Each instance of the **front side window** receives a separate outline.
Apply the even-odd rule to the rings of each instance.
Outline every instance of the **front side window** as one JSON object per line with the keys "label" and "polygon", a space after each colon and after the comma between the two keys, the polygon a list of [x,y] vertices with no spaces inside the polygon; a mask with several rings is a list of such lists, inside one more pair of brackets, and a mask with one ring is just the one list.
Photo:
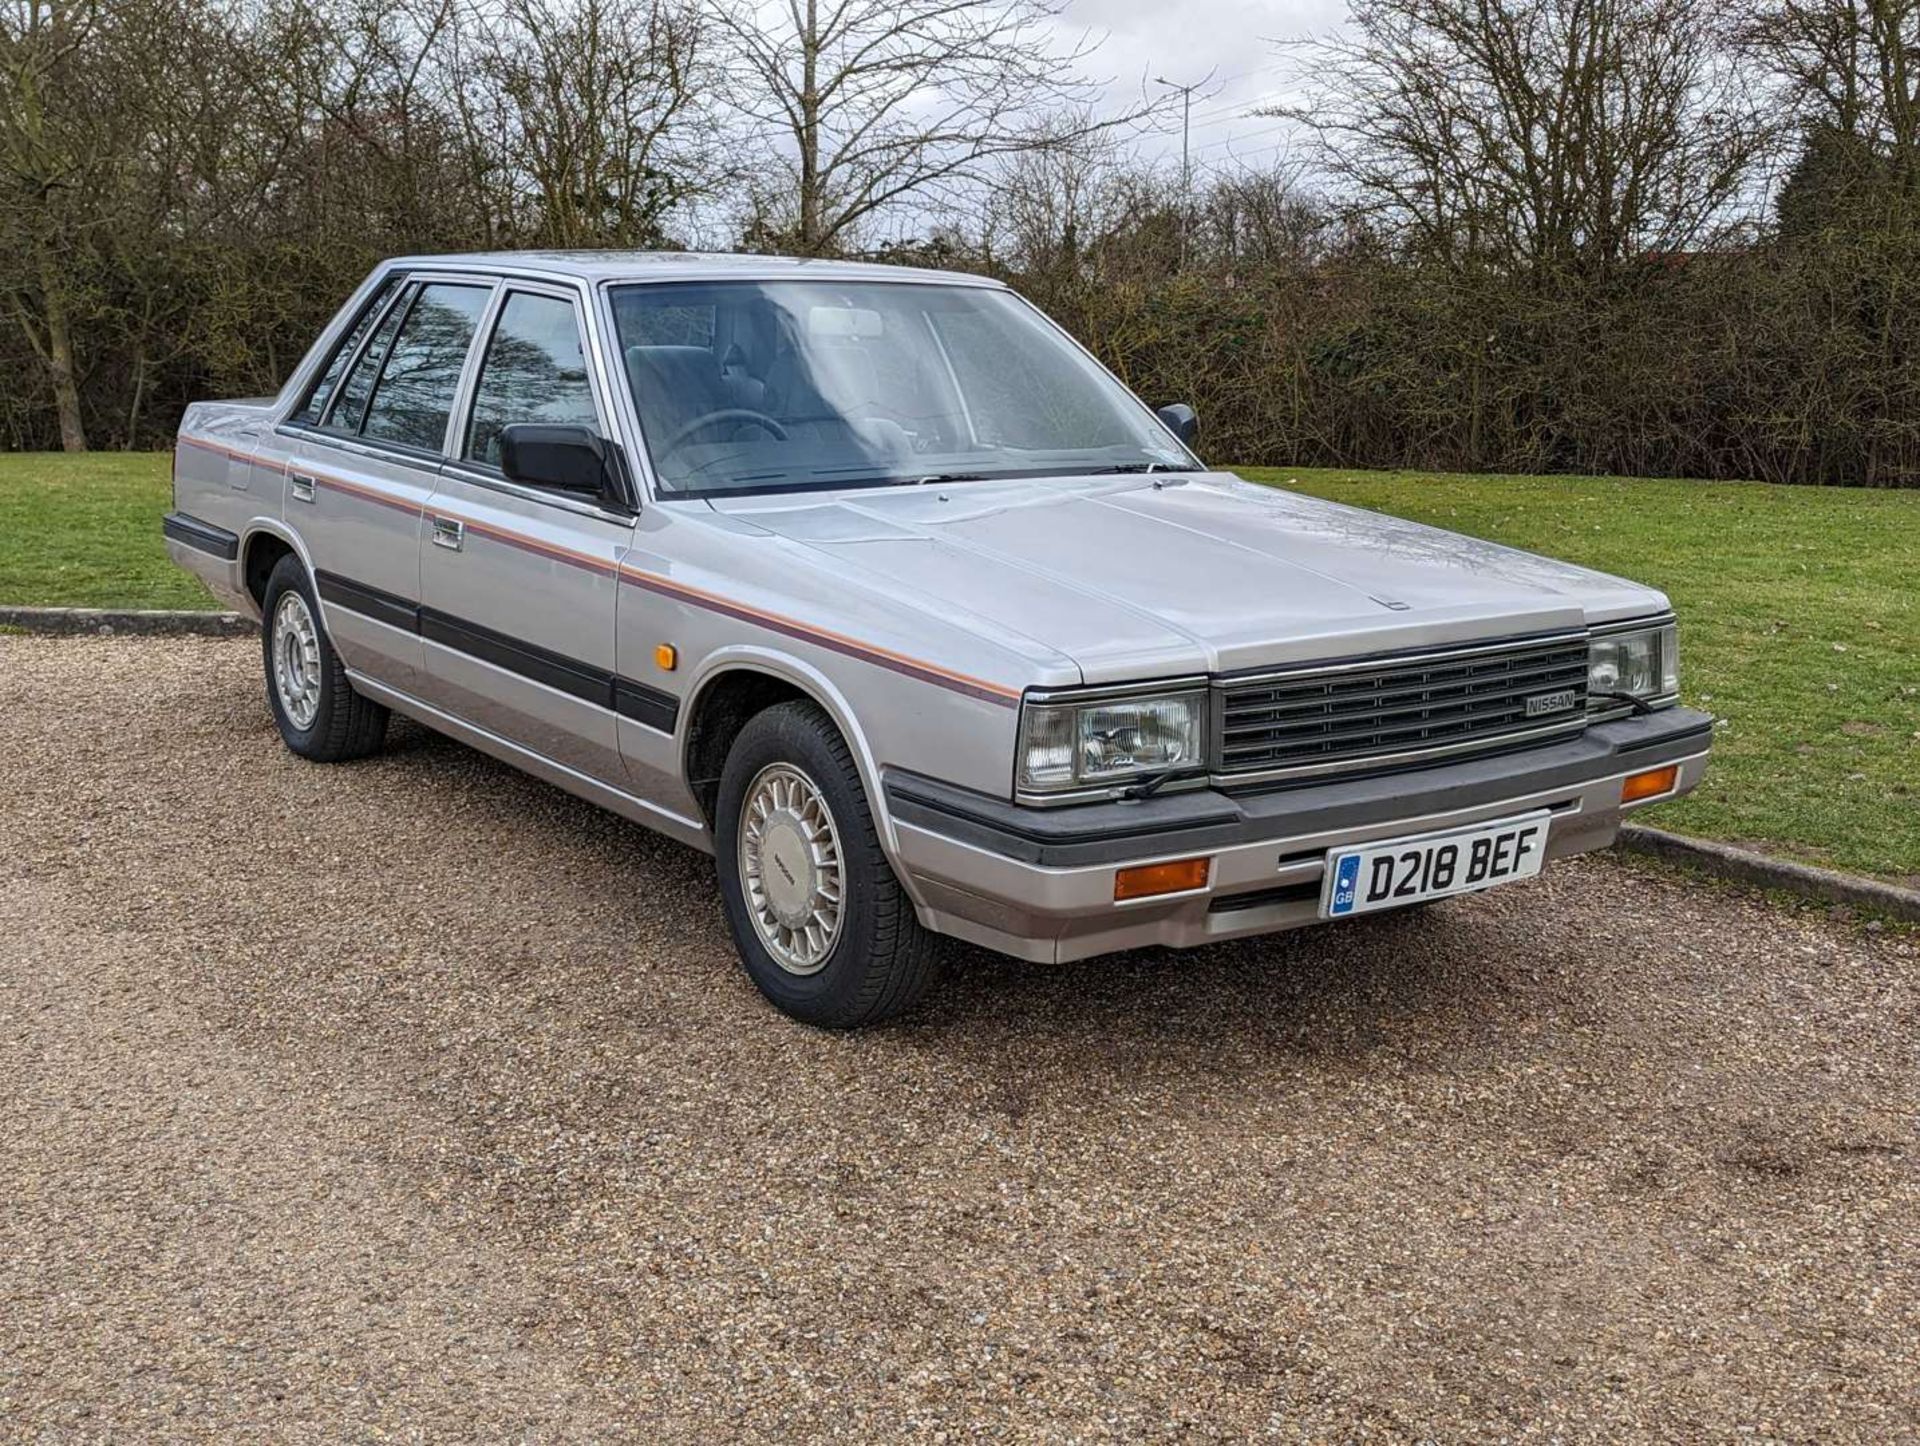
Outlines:
{"label": "front side window", "polygon": [[825,280],[634,284],[616,288],[611,297],[624,368],[659,485],[666,493],[701,494],[1132,470],[1193,468],[1194,461],[1133,395],[1019,299],[997,288],[896,282],[842,282]]}
{"label": "front side window", "polygon": [[421,289],[394,339],[367,408],[361,431],[366,438],[432,451],[441,450],[464,363],[480,317],[490,297],[489,287],[435,282]]}
{"label": "front side window", "polygon": [[532,293],[509,293],[482,361],[462,456],[491,467],[499,464],[499,438],[503,427],[520,422],[598,426],[574,304],[566,300]]}
{"label": "front side window", "polygon": [[386,304],[401,284],[401,276],[389,275],[365,305],[346,335],[337,346],[303,404],[289,420],[299,424],[314,425],[323,416],[344,372],[360,343],[382,314]]}

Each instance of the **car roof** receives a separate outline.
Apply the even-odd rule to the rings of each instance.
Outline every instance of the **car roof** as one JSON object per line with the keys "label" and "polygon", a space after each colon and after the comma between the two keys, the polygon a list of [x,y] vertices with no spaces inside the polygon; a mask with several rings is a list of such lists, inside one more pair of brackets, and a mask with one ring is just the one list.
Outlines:
{"label": "car roof", "polygon": [[1002,288],[1002,282],[972,274],[884,264],[749,254],[622,250],[530,250],[396,257],[389,262],[390,267],[546,274],[593,281],[661,282],[699,280],[816,280],[933,282]]}

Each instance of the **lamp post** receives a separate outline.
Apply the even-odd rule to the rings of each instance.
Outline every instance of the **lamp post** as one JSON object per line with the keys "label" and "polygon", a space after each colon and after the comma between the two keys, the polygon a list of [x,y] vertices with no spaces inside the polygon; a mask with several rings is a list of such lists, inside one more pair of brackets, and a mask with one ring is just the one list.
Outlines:
{"label": "lamp post", "polygon": [[1193,92],[1212,80],[1212,71],[1200,81],[1184,85],[1177,84],[1160,76],[1153,77],[1156,83],[1179,92],[1182,98],[1182,140],[1181,185],[1182,202],[1179,241],[1178,269],[1184,269],[1187,257],[1188,235],[1192,193],[1191,179],[1190,142],[1191,98]]}

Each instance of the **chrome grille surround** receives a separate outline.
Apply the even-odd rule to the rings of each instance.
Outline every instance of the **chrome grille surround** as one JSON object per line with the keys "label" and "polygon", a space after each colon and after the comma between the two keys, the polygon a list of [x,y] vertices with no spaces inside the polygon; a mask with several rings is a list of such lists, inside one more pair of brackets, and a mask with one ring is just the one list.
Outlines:
{"label": "chrome grille surround", "polygon": [[[1415,766],[1430,760],[1489,752],[1577,733],[1587,727],[1588,631],[1580,630],[1267,670],[1215,679],[1212,713],[1214,780],[1225,786]],[[1570,692],[1570,706],[1528,718],[1527,699]]]}

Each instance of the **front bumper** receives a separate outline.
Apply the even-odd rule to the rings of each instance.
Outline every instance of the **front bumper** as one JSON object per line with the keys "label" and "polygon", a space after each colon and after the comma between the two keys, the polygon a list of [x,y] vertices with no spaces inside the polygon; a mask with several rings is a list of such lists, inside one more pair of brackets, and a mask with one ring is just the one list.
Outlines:
{"label": "front bumper", "polygon": [[[1629,807],[1676,798],[1699,784],[1711,745],[1712,718],[1693,709],[1673,709],[1599,725],[1566,742],[1434,768],[1248,794],[1199,791],[1055,810],[1028,809],[914,775],[890,771],[883,780],[900,867],[926,926],[1024,959],[1051,963],[1149,945],[1181,947],[1316,923],[1324,856],[1329,848],[1477,823],[1545,808],[1552,814],[1546,854],[1549,860],[1610,845],[1622,820],[1621,784],[1631,775],[1671,763],[1679,768],[1674,789]],[[1116,904],[1113,877],[1119,868],[1204,855],[1213,861],[1206,889]]]}

